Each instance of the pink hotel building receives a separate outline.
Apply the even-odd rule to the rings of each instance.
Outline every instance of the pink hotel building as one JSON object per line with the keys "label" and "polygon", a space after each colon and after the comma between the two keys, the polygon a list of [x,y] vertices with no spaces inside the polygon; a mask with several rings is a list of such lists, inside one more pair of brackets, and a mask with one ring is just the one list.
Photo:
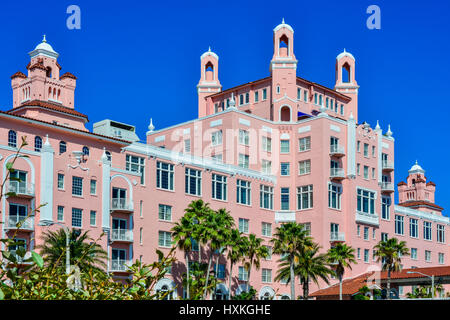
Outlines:
{"label": "pink hotel building", "polygon": [[[449,264],[449,249],[445,236],[449,233],[450,221],[440,212],[444,209],[434,203],[435,184],[425,178],[425,172],[417,163],[413,165],[405,182],[398,183],[399,205],[394,205],[394,140],[390,127],[384,134],[378,122],[374,128],[358,119],[358,86],[355,76],[355,58],[345,50],[336,57],[336,85],[332,89],[297,76],[297,60],[294,54],[294,30],[284,21],[273,30],[274,49],[268,77],[222,91],[218,75],[219,57],[210,50],[201,55],[201,76],[198,86],[198,119],[155,131],[151,120],[145,143],[139,142],[134,126],[110,120],[94,123],[92,132],[86,128],[87,116],[75,110],[74,94],[77,78],[68,71],[62,75],[57,53],[45,40],[29,53],[31,60],[27,67],[27,75],[19,71],[12,76],[13,102],[11,110],[0,112],[0,163],[3,180],[7,171],[5,166],[13,157],[23,136],[27,137],[28,145],[21,152],[29,157],[16,160],[16,174],[23,182],[11,181],[6,187],[17,194],[13,197],[3,197],[1,204],[1,237],[11,237],[17,229],[16,223],[41,204],[45,204],[35,216],[27,220],[16,235],[30,251],[39,243],[44,230],[61,228],[57,224],[89,231],[94,239],[107,232],[100,242],[108,252],[108,270],[119,279],[129,277],[125,266],[137,258],[148,264],[156,259],[155,248],[167,252],[171,244],[171,229],[191,201],[202,198],[214,209],[227,208],[243,233],[254,233],[269,246],[272,234],[281,223],[292,221],[304,224],[318,243],[326,250],[335,243],[344,241],[356,249],[358,263],[345,273],[346,278],[366,272],[370,266],[377,265],[373,257],[373,246],[385,237],[396,237],[407,242],[412,254],[402,259],[404,267],[422,267]],[[257,290],[259,298],[276,295],[276,299],[288,298],[290,290],[287,284],[274,281],[279,257],[273,256],[261,262],[261,269],[251,271],[250,283]],[[179,280],[185,269],[183,252],[177,252],[178,260],[167,277],[157,284],[156,290],[166,290],[178,285],[171,298],[176,298],[185,294]],[[217,299],[228,295],[229,263],[220,256],[218,278],[225,280],[218,287]],[[232,292],[239,293],[246,288],[246,273],[242,267],[234,268]],[[199,250],[192,252],[192,259],[197,259]],[[300,295],[301,286],[297,283],[297,291]],[[206,262],[206,252],[201,253]],[[311,292],[318,288],[313,284]]]}

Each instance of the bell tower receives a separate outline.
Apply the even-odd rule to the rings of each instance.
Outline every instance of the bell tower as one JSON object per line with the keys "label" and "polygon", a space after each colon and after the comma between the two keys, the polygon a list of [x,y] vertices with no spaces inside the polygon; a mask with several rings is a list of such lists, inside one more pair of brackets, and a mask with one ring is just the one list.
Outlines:
{"label": "bell tower", "polygon": [[200,118],[213,113],[212,103],[205,98],[209,95],[220,92],[222,87],[218,78],[218,62],[219,58],[218,55],[211,51],[211,47],[210,49],[200,57],[201,61],[201,77],[199,82],[197,86],[198,96],[198,114],[199,118]]}
{"label": "bell tower", "polygon": [[355,74],[355,67],[356,63],[353,55],[345,50],[336,57],[336,79],[335,90],[343,94],[352,98],[352,100],[347,104],[346,108],[348,113],[352,113],[357,124],[358,122],[358,91],[359,87],[356,81]]}

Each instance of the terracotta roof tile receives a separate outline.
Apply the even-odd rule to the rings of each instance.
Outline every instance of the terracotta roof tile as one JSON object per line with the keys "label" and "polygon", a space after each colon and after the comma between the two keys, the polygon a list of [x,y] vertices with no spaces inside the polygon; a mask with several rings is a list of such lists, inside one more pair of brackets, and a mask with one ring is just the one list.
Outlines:
{"label": "terracotta roof tile", "polygon": [[11,76],[11,79],[17,78],[18,77],[23,78],[27,78],[27,76],[23,73],[20,71],[17,72]]}
{"label": "terracotta roof tile", "polygon": [[71,108],[66,107],[58,104],[40,100],[31,100],[33,101],[26,102],[22,104],[18,107],[7,111],[7,113],[14,113],[19,110],[23,109],[27,107],[34,107],[36,106],[52,110],[69,114],[84,118],[87,120],[87,115],[85,115]]}
{"label": "terracotta roof tile", "polygon": [[409,207],[410,207],[429,206],[441,211],[445,209],[433,203],[426,201],[421,200],[419,201],[408,201],[403,203],[399,203],[400,206]]}
{"label": "terracotta roof tile", "polygon": [[76,76],[69,72],[67,72],[63,74],[60,78],[61,79],[66,78],[70,78],[76,80],[77,78]]}

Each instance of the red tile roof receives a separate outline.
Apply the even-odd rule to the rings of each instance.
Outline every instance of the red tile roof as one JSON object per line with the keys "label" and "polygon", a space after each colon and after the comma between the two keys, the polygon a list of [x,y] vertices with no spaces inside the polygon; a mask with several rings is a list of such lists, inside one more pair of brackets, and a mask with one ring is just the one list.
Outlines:
{"label": "red tile roof", "polygon": [[63,74],[60,78],[61,79],[66,78],[70,78],[76,80],[77,78],[76,76],[69,72],[67,72]]}
{"label": "red tile roof", "polygon": [[437,205],[433,203],[426,201],[421,200],[419,201],[408,201],[403,203],[399,203],[400,206],[409,207],[415,207],[428,206],[436,209],[440,211],[444,210],[444,208]]}
{"label": "red tile roof", "polygon": [[33,101],[26,102],[15,108],[8,111],[6,112],[9,113],[14,113],[19,110],[21,110],[28,107],[36,107],[36,106],[56,111],[65,113],[84,118],[87,120],[88,119],[87,115],[85,115],[71,108],[66,107],[58,104],[40,100],[31,100]]}
{"label": "red tile roof", "polygon": [[11,79],[13,79],[17,77],[23,78],[27,78],[27,76],[23,73],[20,71],[17,72],[11,76]]}
{"label": "red tile roof", "polygon": [[47,71],[47,69],[44,65],[39,63],[39,62],[36,63],[30,66],[28,66],[26,67],[30,70],[37,69],[35,68],[40,69],[46,71]]}
{"label": "red tile roof", "polygon": [[430,181],[425,185],[429,186],[428,185],[436,186],[436,184],[434,182]]}
{"label": "red tile roof", "polygon": [[408,185],[404,182],[402,181],[398,183],[397,186],[406,185]]}

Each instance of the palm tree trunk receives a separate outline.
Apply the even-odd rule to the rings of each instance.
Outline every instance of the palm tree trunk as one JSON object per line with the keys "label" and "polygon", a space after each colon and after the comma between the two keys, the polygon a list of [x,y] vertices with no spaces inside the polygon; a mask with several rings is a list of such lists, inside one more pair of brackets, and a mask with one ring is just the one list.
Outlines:
{"label": "palm tree trunk", "polygon": [[343,277],[340,273],[339,278],[339,300],[342,300],[342,283]]}
{"label": "palm tree trunk", "polygon": [[213,253],[211,252],[208,263],[207,273],[206,276],[206,280],[204,288],[204,292],[203,299],[206,300],[207,296],[207,288],[209,279],[209,275],[211,267],[212,261],[212,257]]}
{"label": "palm tree trunk", "polygon": [[387,291],[386,296],[387,300],[390,300],[390,290],[391,274],[391,270],[389,267],[388,272],[387,288]]}
{"label": "palm tree trunk", "polygon": [[219,263],[220,253],[217,257],[217,258],[214,271],[215,278],[215,282],[214,293],[216,293],[217,279],[218,269],[218,265]]}
{"label": "palm tree trunk", "polygon": [[231,296],[232,290],[231,292],[232,280],[232,275],[233,263],[234,262],[230,261],[230,265],[229,282],[229,289],[228,287],[229,292],[228,296],[228,300],[231,300]]}
{"label": "palm tree trunk", "polygon": [[188,252],[185,252],[186,265],[187,271],[187,298],[189,301],[190,297],[190,276],[189,259]]}
{"label": "palm tree trunk", "polygon": [[250,276],[252,267],[252,263],[251,262],[249,267],[248,274],[247,285],[247,289],[248,291],[246,292],[249,292],[250,286]]}
{"label": "palm tree trunk", "polygon": [[294,263],[293,259],[291,259],[290,264],[290,277],[291,295],[291,300],[295,300],[295,280],[294,267]]}
{"label": "palm tree trunk", "polygon": [[303,285],[303,299],[306,300],[308,299],[309,291],[309,279],[310,278],[306,277],[304,282]]}

